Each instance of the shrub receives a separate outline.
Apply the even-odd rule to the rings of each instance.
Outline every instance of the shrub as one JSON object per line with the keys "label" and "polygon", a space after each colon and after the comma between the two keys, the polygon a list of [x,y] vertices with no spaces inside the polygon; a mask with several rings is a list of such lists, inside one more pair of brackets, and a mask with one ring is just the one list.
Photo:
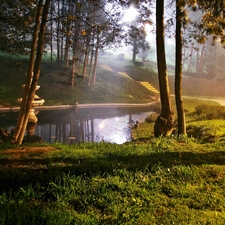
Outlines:
{"label": "shrub", "polygon": [[117,55],[117,60],[125,61],[124,60],[125,54],[123,53],[121,53]]}
{"label": "shrub", "polygon": [[147,123],[151,123],[155,122],[158,116],[158,114],[154,113],[151,114],[145,118],[145,122]]}
{"label": "shrub", "polygon": [[195,108],[195,110],[193,114],[195,116],[199,119],[206,119],[210,120],[215,119],[225,119],[225,107],[223,106],[217,105],[217,106],[202,104]]}

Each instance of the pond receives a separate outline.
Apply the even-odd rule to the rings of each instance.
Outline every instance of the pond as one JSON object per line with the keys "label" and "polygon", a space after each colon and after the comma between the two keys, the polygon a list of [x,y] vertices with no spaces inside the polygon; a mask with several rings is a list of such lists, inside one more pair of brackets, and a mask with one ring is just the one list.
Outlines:
{"label": "pond", "polygon": [[[95,108],[81,108],[77,109],[73,108],[69,109],[53,110],[46,110],[36,111],[38,122],[35,126],[29,126],[28,131],[30,135],[41,137],[44,141],[52,143],[57,141],[60,142],[72,143],[77,142],[98,142],[102,141],[121,144],[131,140],[131,129],[136,121],[143,122],[147,116],[154,112],[152,105],[151,107],[113,107],[101,108],[103,107]],[[18,112],[0,112],[0,127],[10,130],[15,126],[18,115]]]}

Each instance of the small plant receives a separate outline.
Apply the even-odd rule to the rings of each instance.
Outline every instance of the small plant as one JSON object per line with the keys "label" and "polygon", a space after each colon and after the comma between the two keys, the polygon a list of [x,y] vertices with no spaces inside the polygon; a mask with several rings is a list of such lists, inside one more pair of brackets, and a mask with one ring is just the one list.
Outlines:
{"label": "small plant", "polygon": [[145,122],[148,123],[154,123],[156,120],[158,116],[159,115],[155,113],[151,113],[150,115],[145,118]]}

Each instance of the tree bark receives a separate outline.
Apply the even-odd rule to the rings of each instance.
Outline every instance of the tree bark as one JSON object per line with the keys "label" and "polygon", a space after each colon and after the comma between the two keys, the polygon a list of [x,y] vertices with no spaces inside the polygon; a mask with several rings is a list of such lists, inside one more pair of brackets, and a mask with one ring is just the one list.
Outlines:
{"label": "tree bark", "polygon": [[170,95],[168,76],[167,69],[165,52],[164,31],[164,0],[157,0],[156,3],[156,32],[157,54],[158,73],[159,83],[160,94],[161,104],[161,112],[156,121],[154,127],[154,136],[157,137],[162,136],[160,135],[166,136],[171,134],[172,132],[173,127],[174,123],[174,115],[171,102]]}
{"label": "tree bark", "polygon": [[198,71],[199,73],[203,73],[204,72],[204,68],[205,56],[205,44],[206,43],[202,44],[200,60],[199,62]]}
{"label": "tree bark", "polygon": [[92,85],[95,85],[96,81],[96,72],[97,68],[98,54],[100,39],[100,29],[101,28],[97,27],[97,38],[96,36],[97,40],[95,50],[95,56],[94,63],[93,74]]}
{"label": "tree bark", "polygon": [[51,50],[50,55],[51,64],[53,61],[53,10],[54,12],[53,8],[54,6],[54,2],[53,0],[51,1],[51,5],[50,8],[51,6],[50,18],[51,16],[50,21],[51,19],[50,26],[50,31],[51,35],[50,44],[50,50],[51,48],[50,52]]}
{"label": "tree bark", "polygon": [[178,2],[180,0],[176,0],[176,53],[175,76],[175,96],[177,113],[178,121],[178,135],[182,135],[186,134],[186,128],[185,115],[183,103],[182,94],[182,28],[181,23],[182,25],[182,20],[181,9]]}
{"label": "tree bark", "polygon": [[89,51],[90,47],[91,33],[89,30],[86,35],[86,39],[85,54],[83,66],[82,75],[83,80],[85,80],[85,82],[87,78],[86,74],[89,58]]}
{"label": "tree bark", "polygon": [[134,63],[136,61],[137,49],[137,40],[138,39],[134,38],[133,47],[132,61]]}
{"label": "tree bark", "polygon": [[[199,69],[199,48],[198,48],[196,52],[196,56],[195,69],[197,73]],[[199,47],[199,43],[198,46]]]}
{"label": "tree bark", "polygon": [[33,38],[30,56],[29,63],[28,71],[26,77],[26,81],[25,86],[23,91],[23,95],[20,110],[19,115],[15,129],[13,133],[13,142],[17,142],[18,137],[20,133],[23,128],[24,124],[26,108],[28,100],[28,95],[30,87],[32,80],[35,57],[35,54],[37,47],[38,34],[40,26],[41,19],[42,9],[43,0],[40,0],[37,9],[36,18],[33,36]]}
{"label": "tree bark", "polygon": [[69,62],[68,64],[69,54],[70,41],[71,35],[70,36],[71,30],[71,20],[72,8],[72,4],[70,0],[68,3],[69,4],[68,9],[67,20],[66,33],[65,48],[64,53],[65,51],[64,55],[64,59],[65,67],[68,68],[69,68]]}
{"label": "tree bark", "polygon": [[[32,108],[32,101],[33,101],[40,74],[40,69],[44,44],[44,33],[46,26],[47,19],[49,6],[51,0],[46,0],[44,6],[43,12],[42,13],[42,8],[43,0],[39,0],[38,10],[36,18],[37,25],[35,27],[35,31],[33,37],[33,44],[30,59],[30,63],[28,72],[27,77],[26,85],[25,85],[22,103],[21,102],[21,107],[19,117],[17,125],[15,129],[14,138],[14,142],[19,143],[17,144],[22,144],[22,143],[25,133],[28,121],[30,109]],[[35,55],[35,51],[37,50],[36,58],[34,62]],[[41,19],[41,23],[40,25],[40,21]]]}
{"label": "tree bark", "polygon": [[[93,62],[94,52],[94,47],[92,47],[91,51],[90,64],[88,78],[88,86],[92,85],[91,84],[91,75]],[[91,41],[94,42],[94,40]]]}
{"label": "tree bark", "polygon": [[188,67],[187,71],[190,72],[191,70],[192,63],[193,55],[194,45],[192,42],[191,47],[191,51],[189,61]]}
{"label": "tree bark", "polygon": [[60,1],[58,1],[58,5],[57,6],[58,10],[58,14],[57,29],[57,62],[59,66],[60,64],[60,51],[61,53],[60,48],[60,21],[59,16],[60,18],[59,14],[60,16]]}

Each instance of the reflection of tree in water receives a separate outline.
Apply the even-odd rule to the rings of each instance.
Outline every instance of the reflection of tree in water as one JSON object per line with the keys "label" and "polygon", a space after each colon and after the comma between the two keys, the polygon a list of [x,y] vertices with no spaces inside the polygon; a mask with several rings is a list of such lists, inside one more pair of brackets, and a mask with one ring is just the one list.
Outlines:
{"label": "reflection of tree in water", "polygon": [[131,128],[132,127],[128,126],[124,128],[123,127],[123,132],[125,135],[127,140],[125,141],[130,141],[132,136]]}
{"label": "reflection of tree in water", "polygon": [[133,127],[134,123],[135,123],[132,117],[132,114],[129,114],[129,122],[128,120],[129,127]]}
{"label": "reflection of tree in water", "polygon": [[24,138],[23,142],[31,143],[36,142],[43,142],[42,138],[34,134],[36,133],[35,131],[37,124],[38,121],[37,114],[40,112],[38,111],[35,112],[33,108],[32,110],[30,110],[29,118],[28,121],[26,129],[26,136]]}
{"label": "reflection of tree in water", "polygon": [[87,142],[94,141],[94,122],[92,116],[87,116],[86,119],[76,120],[76,111],[70,114],[70,120],[69,124],[63,123],[54,124],[50,124],[49,131],[49,141],[52,142],[65,142],[69,143],[82,142]]}
{"label": "reflection of tree in water", "polygon": [[70,109],[68,110],[61,110],[43,111],[39,114],[40,120],[37,132],[39,132],[39,136],[41,136],[45,141],[52,142],[63,142],[67,143],[84,142],[99,142],[103,141],[116,143],[121,144],[131,139],[131,129],[133,129],[136,120],[142,120],[146,115],[146,108],[142,115],[139,111],[134,111],[124,112],[120,114],[115,111],[112,115],[108,113],[112,113],[110,108],[106,111],[106,115],[100,114],[103,111],[90,109],[84,110],[79,110]]}
{"label": "reflection of tree in water", "polygon": [[133,121],[133,116],[134,115],[130,114],[129,115],[128,124],[127,122],[128,126],[126,126],[124,129],[123,127],[123,132],[127,138],[127,141],[130,141],[132,136],[132,131],[131,130],[133,126],[135,123],[134,119]]}

